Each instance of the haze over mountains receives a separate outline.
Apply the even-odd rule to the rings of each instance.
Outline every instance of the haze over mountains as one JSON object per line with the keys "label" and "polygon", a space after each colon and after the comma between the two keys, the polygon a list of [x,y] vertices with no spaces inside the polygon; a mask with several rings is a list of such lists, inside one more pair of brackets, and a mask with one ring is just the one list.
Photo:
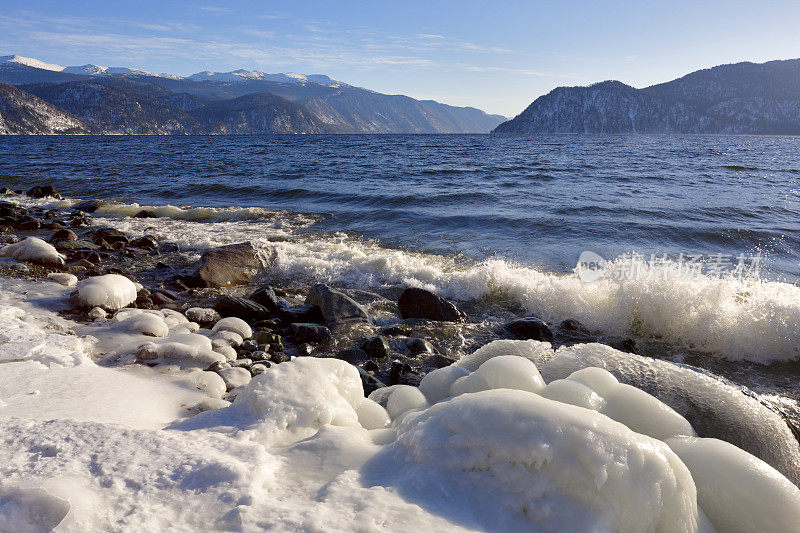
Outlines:
{"label": "haze over mountains", "polygon": [[634,88],[618,81],[606,81],[586,87],[560,87],[537,99],[518,116],[496,128],[494,133],[523,134],[550,133],[661,133],[744,134],[800,134],[800,58],[756,64],[747,62],[720,66],[694,72],[676,80],[641,89]]}
{"label": "haze over mountains", "polygon": [[[10,84],[0,90],[0,118],[27,116],[24,122],[15,122],[14,130],[0,125],[0,133],[202,134],[263,133],[486,133],[506,119],[502,116],[487,114],[475,108],[451,106],[428,100],[417,100],[403,95],[388,95],[349,85],[324,75],[307,75],[292,73],[268,74],[258,71],[238,70],[226,73],[202,72],[186,77],[169,74],[157,74],[131,68],[90,65],[65,66],[19,56],[1,56],[0,61],[0,84]],[[67,122],[75,126],[67,129],[58,126]],[[50,113],[61,119],[46,118]],[[64,121],[69,117],[79,122]]]}

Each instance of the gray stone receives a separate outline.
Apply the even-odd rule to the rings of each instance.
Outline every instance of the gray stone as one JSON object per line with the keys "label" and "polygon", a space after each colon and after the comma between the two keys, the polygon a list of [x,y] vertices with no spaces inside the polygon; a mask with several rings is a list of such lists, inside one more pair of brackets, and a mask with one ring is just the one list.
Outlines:
{"label": "gray stone", "polygon": [[425,354],[431,354],[435,352],[435,350],[431,343],[424,339],[418,338],[410,338],[406,340],[406,347],[412,355]]}
{"label": "gray stone", "polygon": [[315,305],[319,308],[326,325],[333,330],[345,324],[360,323],[372,324],[371,318],[365,308],[346,295],[323,284],[317,284],[312,287],[307,296],[306,300],[306,304]]}
{"label": "gray stone", "polygon": [[227,287],[249,283],[262,266],[255,249],[250,242],[245,242],[221,247],[206,251],[202,256],[195,271],[188,281],[191,285],[199,287]]}
{"label": "gray stone", "polygon": [[102,200],[94,199],[90,200],[83,201],[73,206],[71,209],[88,213],[94,213],[100,207],[108,203]]}

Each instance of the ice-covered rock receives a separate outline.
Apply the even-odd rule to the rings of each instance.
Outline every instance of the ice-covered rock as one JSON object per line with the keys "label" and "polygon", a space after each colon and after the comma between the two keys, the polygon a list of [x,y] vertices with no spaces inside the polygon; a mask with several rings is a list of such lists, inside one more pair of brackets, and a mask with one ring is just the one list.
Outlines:
{"label": "ice-covered rock", "polygon": [[729,443],[716,439],[692,438],[674,438],[666,441],[671,448],[689,469],[696,485],[699,504],[718,531],[746,533],[756,531],[784,532],[796,531],[800,525],[800,489],[768,464]]}
{"label": "ice-covered rock", "polygon": [[365,478],[375,484],[390,485],[406,497],[440,513],[458,507],[463,519],[488,530],[635,531],[696,531],[698,516],[695,487],[688,469],[665,443],[637,433],[599,413],[551,400],[527,391],[501,389],[465,394],[406,415],[395,428],[399,436],[395,442],[382,451],[364,468]]}
{"label": "ice-covered rock", "polygon": [[99,307],[109,311],[115,311],[124,307],[135,301],[137,297],[136,285],[129,279],[121,275],[115,274],[108,274],[80,280],[73,298],[78,307],[87,308]]}
{"label": "ice-covered rock", "polygon": [[204,368],[216,362],[226,362],[226,357],[211,350],[211,341],[203,335],[189,333],[173,335],[166,338],[158,338],[139,346],[136,355],[139,360],[151,362],[174,362],[183,366]]}
{"label": "ice-covered rock", "polygon": [[216,322],[221,318],[219,313],[215,309],[207,308],[194,307],[186,310],[184,315],[190,320],[202,324],[208,324]]}
{"label": "ice-covered rock", "polygon": [[226,391],[226,386],[225,382],[221,376],[214,372],[213,372],[199,370],[194,372],[189,376],[194,386],[199,390],[206,391],[212,398],[222,398]]}
{"label": "ice-covered rock", "polygon": [[214,325],[213,330],[215,332],[232,332],[239,335],[243,339],[248,339],[252,337],[252,330],[248,324],[244,320],[234,317],[227,317],[220,320]]}
{"label": "ice-covered rock", "polygon": [[618,380],[652,395],[686,419],[699,436],[724,440],[754,455],[771,465],[796,484],[800,483],[800,447],[791,430],[782,417],[743,392],[742,388],[698,369],[618,351],[608,346],[594,343],[563,347],[554,352],[550,344],[531,340],[527,341],[500,340],[492,342],[461,358],[456,364],[469,370],[477,369],[483,362],[500,355],[517,355],[529,359],[535,363],[546,382],[563,379],[584,368],[595,367],[606,369]]}
{"label": "ice-covered rock", "polygon": [[29,237],[21,241],[3,246],[0,250],[0,257],[10,257],[19,261],[24,261],[44,265],[64,266],[65,262],[64,258],[53,246],[41,239],[36,237]]}

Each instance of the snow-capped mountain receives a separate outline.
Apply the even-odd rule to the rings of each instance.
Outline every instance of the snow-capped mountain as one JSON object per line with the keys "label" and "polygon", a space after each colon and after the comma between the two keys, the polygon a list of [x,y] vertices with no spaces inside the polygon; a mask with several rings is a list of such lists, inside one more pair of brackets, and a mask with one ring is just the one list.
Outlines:
{"label": "snow-capped mountain", "polygon": [[55,72],[62,72],[68,74],[84,75],[88,76],[111,75],[133,75],[165,77],[175,79],[183,79],[182,77],[170,74],[159,73],[159,74],[149,72],[142,70],[125,67],[108,67],[92,64],[88,64],[77,66],[67,66],[46,62],[33,58],[16,55],[8,55],[6,56],[0,56],[0,68],[7,65],[12,66],[20,65]]}
{"label": "snow-capped mountain", "polygon": [[266,73],[260,71],[240,69],[228,72],[216,72],[206,71],[197,73],[188,77],[189,80],[196,81],[205,81],[234,82],[256,80],[274,81],[280,83],[313,83],[329,87],[338,87],[347,86],[347,84],[324,75],[317,74],[313,75],[308,75],[297,73],[276,73],[272,74]]}
{"label": "snow-capped mountain", "polygon": [[155,74],[127,67],[105,67],[92,64],[65,66],[20,56],[0,57],[0,82],[13,84],[33,98],[41,99],[89,124],[93,132],[129,134],[324,133],[486,133],[506,119],[501,116],[487,114],[475,108],[451,106],[428,100],[423,101],[400,95],[388,95],[349,85],[322,74],[309,75],[290,73],[271,74],[252,70],[237,70],[229,72],[201,72],[188,77],[165,74]]}
{"label": "snow-capped mountain", "polygon": [[272,81],[280,83],[313,83],[329,87],[339,87],[348,85],[325,75],[318,74],[308,75],[297,73],[265,73],[260,71],[240,69],[227,72],[219,72],[205,71],[196,73],[187,77],[166,73],[154,73],[138,69],[126,67],[109,67],[90,64],[71,66],[66,66],[17,55],[0,56],[0,69],[5,65],[20,65],[55,72],[70,74],[90,76],[115,75],[126,76],[152,76],[178,80],[232,82],[257,80]]}

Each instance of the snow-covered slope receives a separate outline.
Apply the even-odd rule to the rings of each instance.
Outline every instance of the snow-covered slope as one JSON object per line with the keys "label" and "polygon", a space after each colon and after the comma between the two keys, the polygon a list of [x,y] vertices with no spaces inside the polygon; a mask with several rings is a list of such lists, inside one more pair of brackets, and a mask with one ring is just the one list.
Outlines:
{"label": "snow-covered slope", "polygon": [[77,134],[90,133],[92,128],[89,124],[69,113],[35,96],[10,85],[0,83],[0,134]]}

